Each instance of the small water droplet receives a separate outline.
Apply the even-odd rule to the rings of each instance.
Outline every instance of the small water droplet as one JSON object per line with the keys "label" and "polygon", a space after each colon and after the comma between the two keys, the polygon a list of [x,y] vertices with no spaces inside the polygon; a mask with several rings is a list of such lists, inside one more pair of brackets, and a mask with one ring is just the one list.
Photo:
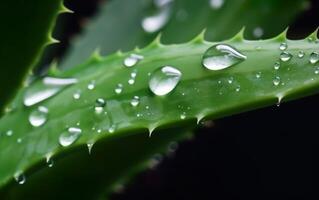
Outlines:
{"label": "small water droplet", "polygon": [[144,18],[143,19],[141,23],[143,30],[148,33],[154,33],[158,31],[164,27],[168,22],[171,17],[172,11],[172,1],[169,1],[169,2],[159,7],[155,11],[153,15],[147,16]]}
{"label": "small water droplet", "polygon": [[274,69],[277,70],[279,69],[281,65],[280,66],[280,62],[276,62],[274,65]]}
{"label": "small water droplet", "polygon": [[284,42],[280,44],[279,48],[281,51],[285,51],[288,47],[287,43]]}
{"label": "small water droplet", "polygon": [[22,138],[17,138],[17,143],[21,143],[22,142]]}
{"label": "small water droplet", "polygon": [[98,114],[102,113],[104,108],[106,105],[106,101],[102,98],[98,98],[95,103],[95,104],[94,108],[96,113]]}
{"label": "small water droplet", "polygon": [[220,9],[223,5],[224,4],[224,0],[210,0],[209,3],[210,7],[215,10],[216,10]]}
{"label": "small water droplet", "polygon": [[292,54],[289,53],[284,51],[284,53],[283,51],[280,55],[280,60],[284,62],[285,62],[289,61],[292,57]]}
{"label": "small water droplet", "polygon": [[29,116],[29,120],[30,124],[34,127],[38,127],[43,125],[47,120],[48,110],[49,112],[48,108],[47,108],[43,106],[39,106],[36,110],[32,111],[30,115]]}
{"label": "small water droplet", "polygon": [[73,99],[77,100],[80,99],[81,95],[81,92],[80,91],[76,91],[73,95]]}
{"label": "small water droplet", "polygon": [[230,84],[232,84],[234,79],[235,78],[231,77],[226,81]]}
{"label": "small water droplet", "polygon": [[125,67],[131,67],[135,66],[138,62],[144,59],[145,58],[141,55],[135,54],[130,54],[129,56],[124,59],[123,63]]}
{"label": "small water droplet", "polygon": [[130,78],[128,81],[129,86],[130,85],[133,85],[135,83],[135,79],[134,78]]}
{"label": "small water droplet", "polygon": [[95,81],[91,81],[88,85],[87,87],[89,90],[93,90],[95,87]]}
{"label": "small water droplet", "polygon": [[261,72],[257,72],[255,76],[256,76],[257,79],[261,78]]}
{"label": "small water droplet", "polygon": [[241,88],[240,86],[237,86],[235,90],[237,92],[239,92]]}
{"label": "small water droplet", "polygon": [[13,135],[13,131],[12,130],[8,130],[7,132],[6,130],[6,135],[8,136],[12,136]]}
{"label": "small water droplet", "polygon": [[121,84],[117,84],[116,88],[114,90],[116,94],[121,94],[123,90],[123,85]]}
{"label": "small water droplet", "polygon": [[319,53],[316,52],[312,52],[310,55],[310,56],[309,60],[311,64],[316,64],[319,60]]}
{"label": "small water droplet", "polygon": [[186,113],[184,112],[180,115],[180,119],[184,120],[185,118],[186,120]]}
{"label": "small water droplet", "polygon": [[71,127],[69,128],[68,129],[68,130],[63,132],[59,137],[59,142],[61,146],[65,147],[70,145],[74,143],[80,136],[82,132],[83,131],[79,128],[75,127]]}
{"label": "small water droplet", "polygon": [[273,80],[273,84],[276,86],[278,86],[279,85],[281,80],[279,76],[276,76]]}
{"label": "small water droplet", "polygon": [[182,74],[179,70],[171,66],[165,66],[155,70],[152,74],[149,81],[149,87],[150,89],[155,95],[162,96],[167,94],[174,90],[174,89],[180,81]]}
{"label": "small water droplet", "polygon": [[16,174],[15,172],[14,178],[19,185],[20,183],[20,185],[25,183],[26,182],[26,178],[24,174],[21,172],[17,172]]}
{"label": "small water droplet", "polygon": [[257,38],[259,38],[263,36],[264,32],[262,28],[260,27],[256,27],[253,31],[253,35]]}
{"label": "small water droplet", "polygon": [[130,102],[133,107],[139,106],[138,105],[140,101],[139,97],[138,96],[134,96],[131,101],[132,102]]}
{"label": "small water droplet", "polygon": [[25,106],[31,106],[43,101],[53,96],[62,90],[67,86],[77,83],[77,79],[73,78],[64,78],[44,77],[41,82],[35,83],[35,85],[34,86],[27,88],[25,92],[23,101]]}
{"label": "small water droplet", "polygon": [[91,154],[92,148],[95,142],[92,140],[91,140],[87,142],[87,146],[89,154]]}
{"label": "small water droplet", "polygon": [[305,54],[304,51],[299,51],[298,53],[298,57],[301,58],[303,58]]}
{"label": "small water droplet", "polygon": [[240,63],[246,59],[247,57],[238,51],[238,50],[231,46],[226,44],[217,44],[207,49],[203,56],[202,63],[204,67],[210,70],[222,70]]}
{"label": "small water droplet", "polygon": [[50,154],[51,155],[47,155],[46,158],[46,164],[49,165],[47,166],[51,168],[52,166],[53,168],[54,162],[53,158],[52,160],[52,155]]}
{"label": "small water droplet", "polygon": [[319,74],[319,67],[317,67],[314,72],[315,74]]}
{"label": "small water droplet", "polygon": [[111,125],[108,130],[109,133],[114,133],[114,132],[116,128],[116,126],[115,125]]}

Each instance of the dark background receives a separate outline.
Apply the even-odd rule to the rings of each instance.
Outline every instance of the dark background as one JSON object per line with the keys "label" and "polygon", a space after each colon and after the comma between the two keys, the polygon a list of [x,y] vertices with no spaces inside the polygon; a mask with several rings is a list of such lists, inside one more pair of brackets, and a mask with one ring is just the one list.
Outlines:
{"label": "dark background", "polygon": [[[318,116],[319,106],[319,95],[290,102],[284,103],[279,107],[275,106],[221,119],[214,122],[214,126],[209,128],[198,128],[194,139],[180,144],[174,156],[166,157],[156,168],[142,173],[130,184],[125,187],[123,191],[112,196],[113,200],[136,199],[158,200],[171,199],[185,200],[196,199],[246,199],[250,197],[257,199],[266,199],[294,197],[301,197],[309,199],[319,199],[317,179],[317,170],[318,153],[315,147],[319,144],[319,120]],[[65,5],[75,11],[74,15],[69,15],[63,19],[66,27],[62,35],[57,37],[62,43],[53,50],[53,57],[62,57],[72,37],[81,32],[81,27],[95,12],[100,1],[94,0],[80,0],[74,1],[68,0]],[[302,38],[318,27],[319,12],[319,1],[313,0],[311,9],[301,14],[294,23],[290,25],[288,36],[292,38]]]}

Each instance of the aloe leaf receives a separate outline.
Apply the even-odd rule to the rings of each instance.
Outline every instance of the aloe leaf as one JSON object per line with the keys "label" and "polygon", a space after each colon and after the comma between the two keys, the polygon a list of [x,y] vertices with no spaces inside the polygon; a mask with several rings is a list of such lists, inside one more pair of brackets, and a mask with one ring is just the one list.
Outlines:
{"label": "aloe leaf", "polygon": [[1,98],[0,107],[1,112],[6,104],[7,104],[21,86],[24,78],[38,59],[40,54],[45,46],[56,42],[51,36],[51,34],[55,20],[59,13],[68,12],[62,4],[62,0],[55,0],[49,3],[41,0],[35,0],[31,1],[2,1],[0,4],[1,9],[0,22],[3,27],[0,32],[0,36],[2,39],[0,49],[1,66],[0,81],[0,100]]}
{"label": "aloe leaf", "polygon": [[[168,23],[161,29],[163,42],[168,44],[186,42],[193,38],[203,29],[207,29],[206,39],[213,41],[219,41],[224,40],[234,35],[242,26],[246,26],[246,31],[247,38],[254,39],[253,31],[257,29],[258,34],[264,38],[273,37],[287,27],[294,17],[303,10],[308,1],[302,0],[291,1],[285,0],[256,1],[252,0],[227,0],[218,10],[211,7],[208,0],[201,0],[197,1],[189,0],[175,0],[172,4],[172,10]],[[151,42],[157,34],[155,33],[146,33],[141,26],[142,19],[149,15],[152,8],[152,0],[114,0],[106,3],[101,9],[98,15],[88,27],[84,30],[83,34],[77,37],[73,42],[67,54],[62,61],[61,68],[68,68],[81,63],[97,49],[104,55],[112,53],[120,49],[125,51],[133,49],[136,46],[143,47]]]}
{"label": "aloe leaf", "polygon": [[[0,185],[4,186],[1,195],[7,197],[29,194],[35,191],[24,189],[43,183],[39,180],[50,180],[48,188],[44,188],[42,193],[38,188],[36,195],[49,196],[48,190],[56,188],[66,192],[76,190],[77,195],[87,195],[90,191],[75,189],[99,180],[94,186],[96,190],[100,189],[100,184],[108,188],[113,185],[117,177],[126,177],[127,173],[143,169],[138,163],[163,146],[163,142],[167,142],[168,138],[159,139],[158,144],[148,143],[146,130],[154,131],[151,138],[160,136],[159,131],[165,132],[172,138],[179,133],[176,129],[172,133],[164,130],[182,127],[188,124],[193,125],[204,119],[215,119],[305,96],[317,92],[319,85],[318,53],[319,49],[317,31],[304,40],[288,40],[284,33],[272,39],[256,41],[243,40],[243,30],[232,39],[221,42],[236,48],[247,59],[224,70],[209,70],[202,66],[203,53],[216,43],[204,41],[203,33],[188,43],[175,45],[162,45],[158,38],[146,48],[122,54],[118,53],[104,58],[95,54],[84,64],[63,72],[56,72],[55,76],[60,77],[77,79],[77,83],[66,86],[53,96],[34,105],[24,106],[25,95],[32,91],[43,91],[43,79],[37,81],[19,94],[13,105],[14,109],[0,120],[1,139],[0,144]],[[154,95],[149,88],[150,77],[159,67],[168,65],[174,67],[182,73],[181,79],[171,93],[164,96]],[[30,124],[30,116],[41,107],[47,108],[46,122],[38,127]],[[66,133],[70,127],[82,130],[73,144],[61,146],[61,135]],[[145,57],[134,66],[129,68],[123,66],[123,60],[133,53]],[[94,155],[94,145],[91,153],[98,159],[82,158],[87,144],[92,144],[97,141],[100,150]],[[45,160],[48,156],[61,163],[53,173],[45,166]],[[26,174],[27,180],[23,185],[16,184],[13,177],[20,174]],[[60,186],[61,181],[67,182],[77,181],[75,188]],[[103,173],[94,173],[93,166],[103,168]],[[123,84],[122,92],[114,92],[118,84]],[[133,84],[127,83],[132,77],[132,73],[137,73]],[[125,151],[126,164],[118,153]],[[104,166],[97,161],[104,158]],[[106,102],[101,107],[101,101],[100,97]],[[279,50],[284,47],[287,43],[287,50]],[[146,155],[141,155],[139,150],[143,150]],[[275,66],[278,61],[281,67]],[[139,100],[136,104],[136,95]]]}

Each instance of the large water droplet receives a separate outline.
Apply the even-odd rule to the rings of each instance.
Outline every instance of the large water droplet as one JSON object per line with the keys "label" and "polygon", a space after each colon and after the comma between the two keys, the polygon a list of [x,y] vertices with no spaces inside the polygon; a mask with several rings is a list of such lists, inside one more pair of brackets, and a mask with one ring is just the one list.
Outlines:
{"label": "large water droplet", "polygon": [[291,54],[287,52],[282,52],[280,55],[280,60],[284,62],[285,62],[289,61],[292,57],[292,54]]}
{"label": "large water droplet", "polygon": [[319,60],[319,53],[315,52],[312,52],[310,55],[310,59],[309,60],[311,64],[316,64]]}
{"label": "large water droplet", "polygon": [[217,44],[207,49],[203,56],[202,62],[203,66],[210,70],[221,70],[235,65],[245,60],[247,57],[238,51],[238,50],[231,46],[226,44]]}
{"label": "large water droplet", "polygon": [[106,101],[102,98],[98,98],[95,103],[95,104],[94,108],[96,113],[98,114],[102,113],[104,108],[106,104]]}
{"label": "large water droplet", "polygon": [[25,92],[23,101],[25,106],[32,106],[53,96],[66,87],[66,86],[71,85],[77,83],[77,79],[73,78],[63,78],[45,77],[41,81],[37,83],[33,86],[28,88]]}
{"label": "large water droplet", "polygon": [[125,67],[131,67],[135,66],[138,62],[144,59],[144,57],[140,55],[135,54],[131,54],[126,58],[124,59],[123,63]]}
{"label": "large water droplet", "polygon": [[219,9],[223,6],[224,2],[224,0],[210,0],[209,3],[210,7],[215,10]]}
{"label": "large water droplet", "polygon": [[68,127],[68,130],[63,132],[59,137],[59,141],[60,145],[65,147],[70,145],[74,143],[80,136],[82,132],[83,131],[79,128],[74,127],[70,127],[69,129]]}
{"label": "large water droplet", "polygon": [[139,97],[138,96],[134,96],[131,101],[132,102],[130,102],[133,107],[139,106],[138,105],[140,101]]}
{"label": "large water droplet", "polygon": [[284,42],[280,44],[279,49],[282,51],[286,50],[288,47],[287,43]]}
{"label": "large water droplet", "polygon": [[156,95],[161,96],[165,95],[171,92],[176,86],[179,82],[181,78],[182,74],[179,70],[171,66],[165,66],[155,70],[152,74],[149,81],[149,87],[152,92]]}
{"label": "large water droplet", "polygon": [[21,172],[17,172],[16,174],[15,172],[14,178],[19,185],[20,183],[20,185],[25,183],[26,182],[26,178],[24,174]]}
{"label": "large water droplet", "polygon": [[145,17],[142,21],[141,24],[144,31],[148,33],[154,33],[158,31],[164,27],[168,22],[171,16],[172,6],[172,1],[170,1],[159,7],[158,8],[153,15]]}
{"label": "large water droplet", "polygon": [[32,112],[31,113],[29,116],[29,121],[32,126],[37,127],[38,127],[44,124],[47,120],[48,111],[49,111],[46,107],[42,106],[39,106],[37,109]]}

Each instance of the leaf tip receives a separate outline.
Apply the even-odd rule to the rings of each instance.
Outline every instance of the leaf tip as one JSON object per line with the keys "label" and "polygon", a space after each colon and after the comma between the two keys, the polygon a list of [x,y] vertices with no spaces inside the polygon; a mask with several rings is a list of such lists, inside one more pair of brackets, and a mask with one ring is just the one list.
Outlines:
{"label": "leaf tip", "polygon": [[287,35],[289,28],[288,26],[287,28],[285,28],[283,32],[282,32],[277,36],[274,38],[274,40],[279,42],[283,42],[287,40]]}
{"label": "leaf tip", "polygon": [[244,37],[244,35],[246,28],[244,25],[237,34],[227,41],[236,42],[241,42],[245,40]]}
{"label": "leaf tip", "polygon": [[61,3],[60,7],[59,14],[68,13],[74,13],[74,11],[73,11],[68,8],[62,3]]}
{"label": "leaf tip", "polygon": [[195,38],[190,41],[190,43],[196,44],[197,43],[203,43],[205,41],[205,37],[207,29],[205,27]]}

